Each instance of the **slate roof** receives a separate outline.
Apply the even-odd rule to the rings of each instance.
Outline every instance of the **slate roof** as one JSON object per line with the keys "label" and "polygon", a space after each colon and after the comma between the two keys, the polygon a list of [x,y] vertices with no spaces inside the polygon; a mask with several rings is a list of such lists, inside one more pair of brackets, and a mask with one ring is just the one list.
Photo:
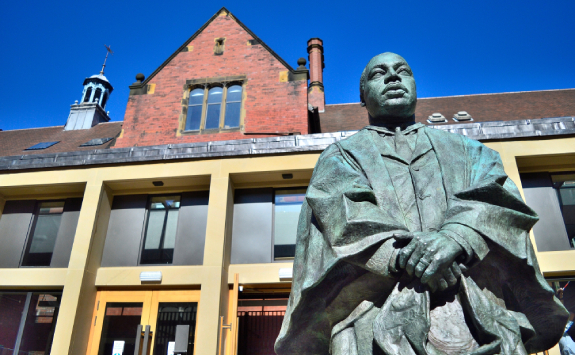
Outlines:
{"label": "slate roof", "polygon": [[[175,161],[185,159],[201,159],[231,156],[249,156],[317,152],[321,152],[329,145],[356,133],[356,131],[346,131],[342,132],[328,133],[222,141],[145,146],[128,148],[98,149],[65,153],[54,153],[0,157],[0,171],[49,168],[88,166],[110,164],[124,164],[148,162],[160,162]],[[463,135],[483,141],[505,139],[524,139],[557,136],[575,135],[575,117],[560,117],[529,120],[486,122],[432,126],[432,127]]]}
{"label": "slate roof", "polygon": [[[425,98],[418,98],[415,121],[428,124],[427,119],[431,114],[438,112],[443,114],[448,120],[445,125],[458,123],[451,118],[459,111],[467,111],[473,118],[473,122],[507,121],[556,117],[575,116],[575,89],[519,92],[471,95]],[[320,123],[322,133],[335,132],[360,129],[368,124],[367,110],[358,103],[326,105],[324,113],[320,113]]]}
{"label": "slate roof", "polygon": [[[427,117],[435,112],[440,112],[449,120],[445,124],[434,124],[434,127],[466,135],[478,140],[507,139],[545,135],[574,135],[573,127],[575,114],[575,89],[556,90],[428,98],[417,99],[416,121],[428,124]],[[64,131],[63,126],[5,131],[0,131],[0,157],[11,157],[0,163],[13,167],[27,164],[13,162],[32,155],[48,155],[51,162],[47,166],[65,158],[61,153],[69,153],[67,159],[79,152],[81,164],[93,164],[104,156],[115,157],[107,162],[117,162],[119,155],[127,153],[133,161],[133,154],[140,154],[138,149],[130,148],[125,151],[115,148],[112,156],[109,148],[114,146],[115,138],[99,146],[80,146],[90,140],[120,136],[123,122],[110,122],[99,124],[87,130]],[[359,103],[349,104],[327,105],[324,113],[320,114],[322,134],[359,130],[368,124],[366,111]],[[212,150],[220,148],[232,155],[241,155],[246,153],[237,148],[248,141],[252,144],[251,139],[243,140],[216,142],[208,142],[186,146],[174,145],[174,147],[185,147],[186,155],[176,153],[168,159],[218,156],[221,152]],[[267,149],[275,144],[299,147],[301,142],[307,142],[309,138],[305,135],[298,138],[275,137],[261,140],[262,147],[251,148],[255,154],[280,153]],[[465,110],[473,117],[474,122],[458,123],[451,119],[454,113]],[[61,141],[45,150],[24,150],[38,143]],[[322,148],[317,140],[326,139],[320,135],[312,135],[314,150]],[[99,159],[82,157],[81,151],[97,152]],[[142,154],[147,155],[160,150],[156,147]],[[167,150],[173,154],[174,148]]]}
{"label": "slate roof", "polygon": [[[9,156],[30,155],[67,152],[100,149],[106,149],[110,147],[115,143],[115,139],[113,139],[101,145],[97,146],[80,147],[80,145],[96,138],[107,138],[111,137],[116,138],[120,134],[123,122],[110,122],[106,123],[101,123],[89,129],[64,131],[64,126],[59,126],[39,128],[0,131],[0,156]],[[40,142],[52,142],[54,141],[60,141],[60,142],[48,148],[41,150],[24,150]]]}

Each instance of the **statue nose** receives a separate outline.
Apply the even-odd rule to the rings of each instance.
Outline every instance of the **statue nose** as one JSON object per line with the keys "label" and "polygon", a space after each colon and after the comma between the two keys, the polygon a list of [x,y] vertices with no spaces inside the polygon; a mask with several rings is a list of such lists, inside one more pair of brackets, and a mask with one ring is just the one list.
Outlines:
{"label": "statue nose", "polygon": [[385,79],[384,83],[386,84],[392,82],[401,82],[401,77],[394,71],[390,71]]}

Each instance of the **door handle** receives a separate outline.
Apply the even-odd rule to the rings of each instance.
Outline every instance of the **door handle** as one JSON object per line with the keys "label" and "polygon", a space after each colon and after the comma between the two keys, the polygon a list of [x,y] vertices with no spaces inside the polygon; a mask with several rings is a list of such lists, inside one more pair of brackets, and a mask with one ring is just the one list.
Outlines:
{"label": "door handle", "polygon": [[219,335],[218,354],[219,355],[223,354],[222,353],[222,346],[223,330],[225,329],[232,330],[232,323],[228,324],[223,323],[224,319],[224,317],[220,315],[220,319],[219,323],[220,327]]}
{"label": "door handle", "polygon": [[[145,328],[144,334],[142,340],[142,325],[138,325],[137,330],[135,346],[134,355],[148,355],[148,350],[149,340],[152,332],[150,330],[150,325],[146,325]],[[140,353],[140,345],[142,342],[142,348]]]}
{"label": "door handle", "polygon": [[138,325],[137,327],[137,331],[135,339],[135,346],[134,355],[140,355],[140,347],[141,337],[142,325]]}

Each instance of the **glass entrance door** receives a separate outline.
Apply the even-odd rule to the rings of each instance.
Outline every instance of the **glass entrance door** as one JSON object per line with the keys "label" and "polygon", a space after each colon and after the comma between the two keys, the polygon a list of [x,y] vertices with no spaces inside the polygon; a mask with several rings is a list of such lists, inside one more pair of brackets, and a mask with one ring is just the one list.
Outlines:
{"label": "glass entrance door", "polygon": [[150,323],[155,332],[152,345],[153,351],[152,355],[173,355],[173,351],[170,352],[174,345],[176,330],[177,325],[189,325],[188,348],[188,354],[193,354],[196,329],[196,319],[199,300],[199,291],[154,291],[151,314],[155,315],[151,319]]}
{"label": "glass entrance door", "polygon": [[193,355],[196,329],[196,317],[200,291],[98,291],[87,355],[173,355],[176,330],[177,325],[189,325],[188,348],[188,354]]}

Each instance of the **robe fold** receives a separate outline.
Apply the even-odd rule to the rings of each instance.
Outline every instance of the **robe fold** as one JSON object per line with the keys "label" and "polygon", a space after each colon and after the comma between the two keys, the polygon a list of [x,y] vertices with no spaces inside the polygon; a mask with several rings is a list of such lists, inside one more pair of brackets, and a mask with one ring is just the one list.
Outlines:
{"label": "robe fold", "polygon": [[[330,146],[321,154],[314,171],[299,218],[291,293],[285,317],[275,347],[277,355],[329,354],[332,328],[351,314],[361,302],[368,301],[381,308],[398,283],[397,270],[387,263],[399,249],[392,234],[409,231],[400,206],[400,201],[371,130],[363,129],[356,134]],[[505,174],[499,154],[480,143],[462,136],[422,126],[422,131],[429,140],[431,152],[436,157],[441,173],[436,179],[440,179],[445,192],[446,208],[438,230],[448,231],[459,238],[468,255],[464,277],[471,279],[478,288],[493,294],[506,310],[523,314],[534,330],[524,338],[525,349],[531,353],[550,348],[559,340],[568,315],[541,274],[528,233],[539,217],[523,201],[516,186]],[[416,191],[417,198],[436,198],[420,193]],[[413,160],[410,165],[417,169],[418,160]]]}

